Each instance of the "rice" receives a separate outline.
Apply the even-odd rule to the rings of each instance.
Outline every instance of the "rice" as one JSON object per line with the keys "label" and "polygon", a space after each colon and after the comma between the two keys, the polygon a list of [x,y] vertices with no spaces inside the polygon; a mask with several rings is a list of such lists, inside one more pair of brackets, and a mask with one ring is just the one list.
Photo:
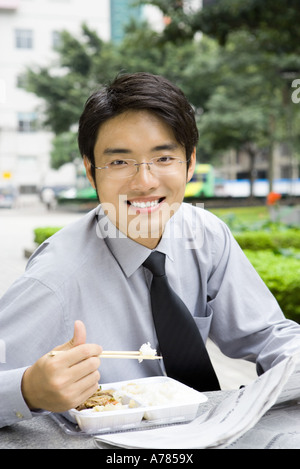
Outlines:
{"label": "rice", "polygon": [[137,384],[133,382],[127,384],[122,387],[122,391],[134,396],[137,399],[144,405],[149,406],[165,405],[174,404],[184,404],[188,403],[195,394],[191,391],[184,389],[176,383],[168,382],[163,383],[143,384]]}
{"label": "rice", "polygon": [[[151,348],[151,346],[150,342],[147,342],[140,347],[139,351],[141,355],[151,356],[155,356],[157,353],[157,351],[155,349]],[[143,358],[140,358],[138,360],[140,364],[143,360]]]}

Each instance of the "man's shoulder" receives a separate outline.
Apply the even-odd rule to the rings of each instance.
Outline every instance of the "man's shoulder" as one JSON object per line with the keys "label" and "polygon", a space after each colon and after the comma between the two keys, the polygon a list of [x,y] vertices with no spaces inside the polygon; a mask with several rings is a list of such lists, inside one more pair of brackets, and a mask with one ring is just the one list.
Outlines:
{"label": "man's shoulder", "polygon": [[221,250],[230,235],[229,229],[223,221],[211,212],[204,208],[204,204],[193,205],[188,203],[183,203],[177,217],[176,218],[174,228],[175,236],[186,243],[187,242],[196,249],[206,247],[206,249],[215,250],[217,244]]}
{"label": "man's shoulder", "polygon": [[64,227],[40,245],[30,258],[27,265],[25,275],[37,279],[53,288],[63,283],[68,279],[79,273],[81,268],[89,259],[93,259],[93,252],[100,249],[102,242],[97,236],[96,229],[95,210],[93,210],[78,220]]}

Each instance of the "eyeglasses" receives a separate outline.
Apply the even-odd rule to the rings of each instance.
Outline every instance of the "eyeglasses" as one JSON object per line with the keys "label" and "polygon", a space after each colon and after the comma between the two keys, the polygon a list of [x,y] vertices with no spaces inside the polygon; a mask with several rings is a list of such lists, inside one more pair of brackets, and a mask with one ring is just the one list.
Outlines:
{"label": "eyeglasses", "polygon": [[133,159],[117,159],[109,162],[104,165],[106,166],[96,166],[92,165],[95,169],[102,170],[106,170],[106,176],[110,178],[126,178],[134,176],[138,172],[141,165],[146,165],[148,170],[152,169],[151,170],[153,174],[157,176],[161,176],[169,174],[176,173],[182,164],[186,164],[188,160],[183,160],[178,157],[165,156],[155,157],[146,162],[139,163]]}

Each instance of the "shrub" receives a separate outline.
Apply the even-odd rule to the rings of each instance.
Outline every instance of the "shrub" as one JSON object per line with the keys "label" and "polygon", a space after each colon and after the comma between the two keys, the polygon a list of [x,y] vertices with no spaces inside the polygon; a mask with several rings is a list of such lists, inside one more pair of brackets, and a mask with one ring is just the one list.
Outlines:
{"label": "shrub", "polygon": [[277,251],[283,248],[288,248],[293,247],[300,250],[300,230],[294,229],[287,229],[282,231],[247,231],[239,233],[234,233],[235,238],[243,250],[244,249],[258,251],[268,249],[275,251]]}
{"label": "shrub", "polygon": [[263,280],[266,284],[277,300],[286,317],[300,323],[300,259],[293,257],[288,257],[277,254],[270,250],[256,251],[248,250],[244,250],[246,255]]}
{"label": "shrub", "polygon": [[34,242],[38,244],[39,245],[41,244],[47,239],[61,229],[61,227],[39,227],[34,229]]}

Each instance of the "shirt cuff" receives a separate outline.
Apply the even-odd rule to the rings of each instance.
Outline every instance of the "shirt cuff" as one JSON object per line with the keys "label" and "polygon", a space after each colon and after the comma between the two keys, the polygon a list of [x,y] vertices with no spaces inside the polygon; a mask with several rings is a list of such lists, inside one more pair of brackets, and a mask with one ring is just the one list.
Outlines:
{"label": "shirt cuff", "polygon": [[22,394],[21,387],[22,378],[25,371],[28,367],[10,370],[1,372],[0,375],[0,427],[11,425],[20,421],[32,418],[33,414],[30,410],[25,401]]}

